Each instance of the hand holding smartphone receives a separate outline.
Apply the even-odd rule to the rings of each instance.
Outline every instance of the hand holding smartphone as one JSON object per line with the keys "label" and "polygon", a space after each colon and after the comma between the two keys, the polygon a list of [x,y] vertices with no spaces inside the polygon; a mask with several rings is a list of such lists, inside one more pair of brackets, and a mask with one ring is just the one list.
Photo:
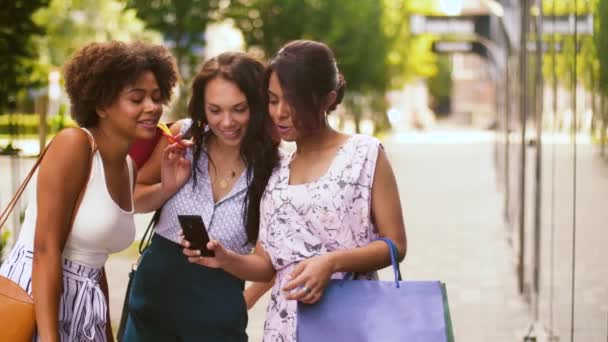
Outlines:
{"label": "hand holding smartphone", "polygon": [[184,235],[185,239],[189,241],[190,245],[190,249],[197,249],[201,251],[201,256],[211,257],[215,256],[214,252],[207,248],[207,244],[210,240],[205,226],[201,216],[199,215],[178,215],[178,219]]}

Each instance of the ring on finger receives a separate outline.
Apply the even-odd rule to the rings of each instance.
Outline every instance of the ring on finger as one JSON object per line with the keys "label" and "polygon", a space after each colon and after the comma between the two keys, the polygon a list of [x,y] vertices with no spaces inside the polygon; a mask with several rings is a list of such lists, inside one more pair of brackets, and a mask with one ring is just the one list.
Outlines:
{"label": "ring on finger", "polygon": [[306,286],[302,286],[302,291],[303,291],[308,294],[312,291]]}

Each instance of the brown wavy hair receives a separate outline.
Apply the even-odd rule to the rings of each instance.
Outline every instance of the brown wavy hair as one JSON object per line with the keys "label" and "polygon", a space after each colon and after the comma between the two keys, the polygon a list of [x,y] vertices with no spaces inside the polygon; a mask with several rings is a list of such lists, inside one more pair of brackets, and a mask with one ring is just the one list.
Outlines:
{"label": "brown wavy hair", "polygon": [[[214,133],[210,130],[204,130],[207,123],[204,98],[205,89],[209,81],[217,77],[234,83],[243,93],[246,97],[250,112],[250,118],[247,129],[240,148],[240,153],[247,166],[247,173],[248,187],[243,210],[243,218],[248,241],[253,243],[257,240],[259,229],[260,201],[273,169],[278,162],[278,141],[272,137],[265,93],[263,86],[264,66],[261,62],[244,53],[236,52],[225,52],[205,62],[195,77],[192,84],[191,98],[188,105],[188,111],[193,123],[187,133],[194,138],[193,168],[197,168],[201,153],[206,153],[204,147],[208,138]],[[194,182],[196,184],[196,172],[193,172]]]}

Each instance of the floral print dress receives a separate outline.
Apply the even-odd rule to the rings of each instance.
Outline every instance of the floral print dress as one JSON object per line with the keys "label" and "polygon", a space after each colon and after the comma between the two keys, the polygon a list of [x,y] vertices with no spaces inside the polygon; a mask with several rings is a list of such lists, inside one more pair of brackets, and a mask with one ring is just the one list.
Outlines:
{"label": "floral print dress", "polygon": [[[299,261],[334,251],[350,249],[366,245],[376,239],[377,235],[371,216],[371,190],[380,143],[378,139],[363,135],[353,135],[341,146],[325,174],[315,181],[309,183],[294,185],[289,185],[289,164],[293,157],[292,153],[283,157],[271,176],[261,202],[260,242],[270,256],[273,265],[277,272],[276,282],[272,290],[264,330],[264,342],[296,342],[297,301],[285,299],[285,295],[281,289],[287,282],[287,276]],[[376,272],[361,275],[366,279],[377,279]],[[345,275],[341,273],[332,275],[332,278],[341,278]]]}

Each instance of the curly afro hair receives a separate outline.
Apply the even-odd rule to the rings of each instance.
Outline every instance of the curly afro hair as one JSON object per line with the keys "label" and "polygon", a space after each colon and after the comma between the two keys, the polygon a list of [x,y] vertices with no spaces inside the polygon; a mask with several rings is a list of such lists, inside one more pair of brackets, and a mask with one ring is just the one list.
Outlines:
{"label": "curly afro hair", "polygon": [[117,98],[121,90],[125,87],[136,82],[140,75],[148,70],[154,74],[160,90],[163,104],[167,104],[172,95],[173,89],[178,80],[178,74],[174,58],[165,46],[148,44],[143,42],[127,43],[116,41],[99,43],[91,43],[77,51],[66,64],[64,68],[65,87],[71,102],[71,114],[75,121],[82,127],[92,127],[97,125],[99,119],[96,110],[110,106]]}

